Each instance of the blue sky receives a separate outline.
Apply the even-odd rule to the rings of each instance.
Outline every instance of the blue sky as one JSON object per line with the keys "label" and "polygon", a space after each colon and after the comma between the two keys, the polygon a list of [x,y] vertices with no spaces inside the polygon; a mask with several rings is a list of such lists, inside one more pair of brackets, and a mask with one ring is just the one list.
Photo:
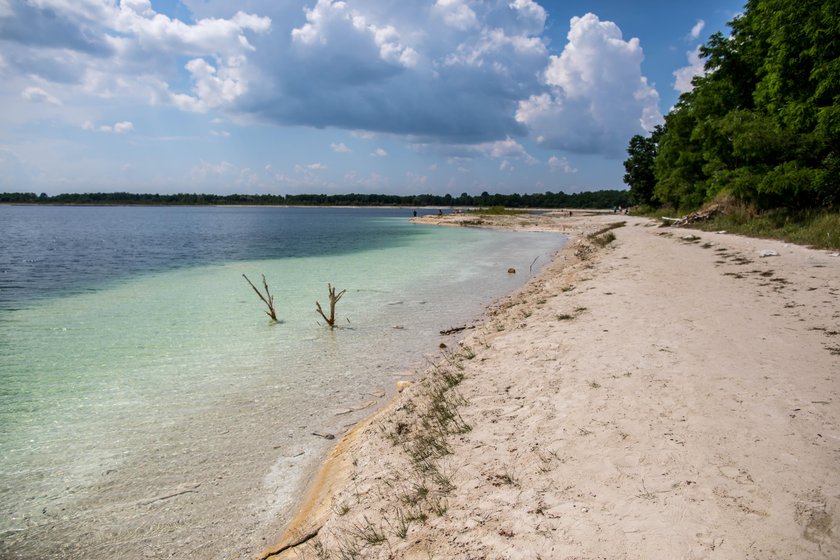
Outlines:
{"label": "blue sky", "polygon": [[0,0],[0,191],[61,193],[94,191],[242,193],[482,193],[574,192],[622,187],[623,161],[629,137],[657,125],[700,69],[696,48],[740,12],[742,1],[604,0],[597,1],[475,0],[239,0]]}

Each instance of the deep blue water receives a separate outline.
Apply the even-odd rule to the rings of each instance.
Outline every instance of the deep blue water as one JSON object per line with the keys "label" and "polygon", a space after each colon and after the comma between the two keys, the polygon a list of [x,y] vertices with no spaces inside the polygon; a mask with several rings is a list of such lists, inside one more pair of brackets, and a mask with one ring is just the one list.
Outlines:
{"label": "deep blue water", "polygon": [[422,228],[406,228],[400,221],[371,219],[410,216],[412,209],[279,208],[227,207],[160,207],[0,206],[0,309],[15,308],[32,299],[89,291],[111,281],[148,273],[201,265],[238,261],[352,253],[360,250],[398,246],[423,233]]}

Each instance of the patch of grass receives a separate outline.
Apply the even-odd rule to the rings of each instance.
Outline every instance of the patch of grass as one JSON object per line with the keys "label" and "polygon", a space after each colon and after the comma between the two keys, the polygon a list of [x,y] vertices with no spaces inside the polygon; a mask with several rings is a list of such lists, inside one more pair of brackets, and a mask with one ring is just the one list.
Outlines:
{"label": "patch of grass", "polygon": [[395,536],[401,539],[406,539],[411,522],[409,518],[401,508],[397,508],[394,515],[390,519],[386,518],[386,522],[390,527]]}
{"label": "patch of grass", "polygon": [[466,213],[480,215],[518,215],[528,213],[525,211],[505,208],[504,206],[494,206],[490,207],[483,207],[470,210]]}
{"label": "patch of grass", "polygon": [[312,541],[312,547],[315,553],[316,558],[320,560],[327,560],[331,557],[324,544],[320,540],[316,539],[317,540]]}
{"label": "patch of grass", "polygon": [[574,315],[563,313],[565,314],[560,314],[556,316],[559,321],[569,320],[574,319]]}
{"label": "patch of grass", "polygon": [[365,516],[362,522],[354,524],[349,531],[349,534],[357,539],[371,546],[380,544],[386,541],[386,537],[384,532],[381,527],[379,527],[368,520]]}
{"label": "patch of grass", "polygon": [[607,233],[591,238],[593,243],[600,247],[604,247],[616,240],[615,234],[611,231],[607,232]]}
{"label": "patch of grass", "polygon": [[761,212],[745,206],[736,206],[706,222],[698,223],[693,227],[708,231],[726,231],[753,237],[782,240],[788,242],[824,249],[840,249],[840,211],[794,211],[783,209],[770,210]]}

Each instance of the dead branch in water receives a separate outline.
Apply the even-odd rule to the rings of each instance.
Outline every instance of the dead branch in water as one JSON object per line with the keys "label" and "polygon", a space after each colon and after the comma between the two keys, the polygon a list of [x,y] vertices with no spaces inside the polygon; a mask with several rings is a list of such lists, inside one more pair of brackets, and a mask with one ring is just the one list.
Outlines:
{"label": "dead branch in water", "polygon": [[330,314],[329,319],[325,314],[319,302],[316,300],[316,310],[324,319],[331,328],[335,328],[335,308],[336,304],[347,291],[343,290],[336,295],[335,287],[328,283],[328,288],[330,304]]}
{"label": "dead branch in water", "polygon": [[265,276],[261,275],[265,292],[265,297],[261,292],[248,278],[244,273],[243,276],[258,296],[266,305],[268,309],[265,313],[274,321],[278,321],[274,305],[274,298],[269,289]]}

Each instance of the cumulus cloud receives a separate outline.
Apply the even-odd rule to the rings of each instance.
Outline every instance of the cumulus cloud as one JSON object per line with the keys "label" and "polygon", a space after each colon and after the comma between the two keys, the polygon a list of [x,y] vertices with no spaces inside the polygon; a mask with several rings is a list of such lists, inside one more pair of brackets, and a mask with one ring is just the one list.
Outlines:
{"label": "cumulus cloud", "polygon": [[621,31],[615,23],[601,20],[591,12],[582,17],[572,18],[567,44],[559,56],[552,56],[544,74],[544,81],[549,90],[520,101],[516,115],[518,121],[528,126],[539,143],[547,147],[566,150],[577,153],[590,153],[618,157],[622,154],[628,137],[650,130],[662,120],[658,107],[659,95],[640,72],[643,53],[638,39],[623,40]]}
{"label": "cumulus cloud", "polygon": [[501,158],[505,158],[518,159],[528,163],[533,163],[536,161],[525,149],[521,144],[510,138],[490,143],[485,143],[479,144],[474,147],[475,151],[482,153],[489,157],[496,159]]}
{"label": "cumulus cloud", "polygon": [[[4,2],[6,17],[0,17],[0,38],[8,55],[8,65],[23,74],[34,75],[46,82],[77,86],[86,94],[101,97],[124,97],[154,103],[169,102],[183,109],[202,111],[230,103],[247,89],[242,68],[247,65],[247,56],[255,50],[248,36],[267,33],[271,25],[271,18],[239,12],[228,18],[210,17],[187,23],[156,12],[148,0],[124,0],[120,2],[97,0],[38,0],[30,2]],[[183,84],[183,73],[171,64],[177,59],[189,59],[185,69],[190,79],[190,91],[177,91]]]}
{"label": "cumulus cloud", "polygon": [[504,172],[510,173],[514,171],[515,167],[507,160],[503,160],[500,164],[499,169],[499,171]]}
{"label": "cumulus cloud", "polygon": [[573,174],[578,171],[565,157],[559,158],[556,156],[552,156],[548,159],[547,164],[552,171],[557,171],[568,174]]}
{"label": "cumulus cloud", "polygon": [[[279,28],[253,42],[258,51],[250,56],[262,80],[249,82],[249,90],[235,103],[238,109],[260,119],[287,125],[330,127],[407,136],[417,141],[482,142],[526,135],[527,129],[514,118],[518,100],[542,88],[538,76],[548,57],[543,35],[546,12],[532,0],[472,2],[457,0],[389,3],[321,0],[302,11],[305,21],[284,32]],[[301,18],[278,15],[276,4],[264,4],[262,8],[276,22]]]}
{"label": "cumulus cloud", "polygon": [[500,159],[517,160],[529,164],[536,163],[536,159],[527,152],[523,145],[509,137],[504,140],[471,144],[443,144],[417,143],[412,145],[413,150],[422,153],[430,153],[447,158],[448,163],[455,165],[460,165],[471,160],[482,157],[493,159]]}
{"label": "cumulus cloud", "polygon": [[700,18],[692,28],[688,35],[688,39],[692,41],[698,39],[705,26],[705,21]]}
{"label": "cumulus cloud", "polygon": [[686,53],[688,64],[680,68],[673,72],[675,79],[673,86],[675,90],[682,94],[693,90],[692,79],[696,76],[701,76],[705,74],[704,62],[700,54],[700,46],[698,45],[695,49]]}
{"label": "cumulus cloud", "polygon": [[[412,143],[465,161],[481,157],[522,164],[537,163],[520,142],[529,135],[545,147],[583,153],[622,154],[628,137],[659,123],[658,96],[641,73],[642,49],[637,39],[623,40],[619,27],[592,14],[573,19],[566,46],[558,56],[550,56],[545,28],[548,14],[536,0],[423,0],[395,3],[361,0],[249,0],[247,13],[226,7],[222,1],[184,1],[195,17],[182,21],[158,12],[150,0],[43,0],[0,2],[12,15],[0,18],[0,38],[4,44],[3,58],[12,72],[35,75],[44,94],[32,91],[29,100],[50,103],[48,95],[70,105],[71,93],[155,105],[167,104],[184,111],[224,114],[228,120],[350,130],[359,138],[402,137]],[[87,129],[117,132],[115,124],[88,124]],[[348,153],[347,145],[331,144],[334,153]],[[209,173],[203,163],[195,173]],[[301,173],[315,172],[302,165]]]}
{"label": "cumulus cloud", "polygon": [[41,88],[37,87],[26,87],[21,94],[21,97],[26,100],[35,103],[45,103],[59,106],[63,105],[61,101]]}
{"label": "cumulus cloud", "polygon": [[349,153],[352,151],[343,143],[331,143],[330,146],[331,150],[336,153]]}
{"label": "cumulus cloud", "polygon": [[301,27],[292,29],[291,36],[293,41],[307,47],[323,47],[329,50],[329,43],[339,36],[351,37],[358,47],[364,50],[372,49],[377,50],[380,58],[390,63],[408,67],[414,66],[417,61],[417,54],[414,49],[401,43],[400,33],[391,25],[379,25],[371,21],[361,12],[352,10],[347,2],[330,0],[319,0],[314,8],[305,10],[307,22]]}
{"label": "cumulus cloud", "polygon": [[447,25],[460,30],[466,30],[470,28],[478,26],[478,19],[475,12],[471,8],[466,0],[437,0],[433,9],[436,15]]}
{"label": "cumulus cloud", "polygon": [[387,157],[388,154],[386,150],[380,147],[376,149],[369,155],[373,156],[378,157]]}
{"label": "cumulus cloud", "polygon": [[222,67],[220,72],[213,66],[201,58],[190,60],[185,66],[192,78],[193,84],[193,94],[172,94],[171,99],[176,106],[184,110],[199,112],[204,112],[231,102],[245,91],[245,86],[235,66]]}

